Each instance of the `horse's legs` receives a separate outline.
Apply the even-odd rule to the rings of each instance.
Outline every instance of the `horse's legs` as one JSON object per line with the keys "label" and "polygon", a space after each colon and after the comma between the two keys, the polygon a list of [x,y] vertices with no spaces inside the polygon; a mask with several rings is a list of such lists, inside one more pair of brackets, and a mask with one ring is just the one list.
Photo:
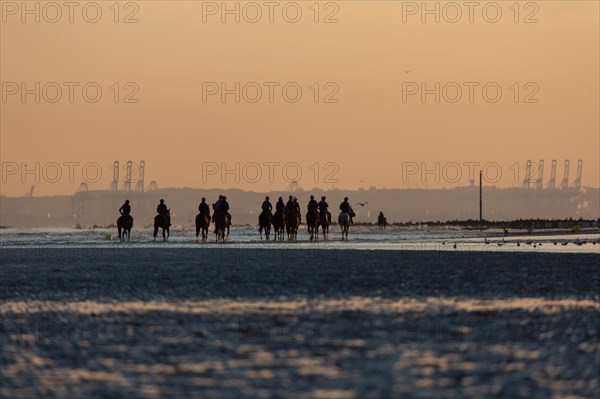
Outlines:
{"label": "horse's legs", "polygon": [[153,236],[154,240],[155,241],[156,241],[156,237],[158,232],[158,226],[155,225],[154,230]]}

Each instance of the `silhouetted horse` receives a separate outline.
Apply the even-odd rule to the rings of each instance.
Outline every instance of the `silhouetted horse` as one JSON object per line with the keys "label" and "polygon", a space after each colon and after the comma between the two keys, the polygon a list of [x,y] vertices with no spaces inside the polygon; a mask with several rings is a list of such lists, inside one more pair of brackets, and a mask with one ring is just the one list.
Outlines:
{"label": "silhouetted horse", "polygon": [[202,233],[202,242],[206,242],[208,235],[208,229],[210,225],[210,218],[208,214],[202,213],[198,213],[195,219],[196,233],[197,241],[198,243],[198,238],[200,234],[201,231]]}
{"label": "silhouetted horse", "polygon": [[384,230],[387,226],[388,225],[387,220],[383,215],[381,212],[378,217],[377,224],[380,230]]}
{"label": "silhouetted horse", "polygon": [[338,218],[338,222],[340,225],[342,236],[342,240],[347,239],[348,235],[349,228],[350,222],[350,214],[347,212],[341,212]]}
{"label": "silhouetted horse", "polygon": [[154,232],[153,236],[155,241],[157,234],[159,228],[162,228],[163,242],[169,237],[169,228],[171,224],[170,221],[170,212],[168,212],[163,215],[159,215],[155,216],[154,221]]}
{"label": "silhouetted horse", "polygon": [[262,232],[264,228],[265,234],[265,236],[267,241],[269,240],[272,221],[272,217],[271,213],[267,211],[263,211],[259,216],[259,231],[262,241]]}
{"label": "silhouetted horse", "polygon": [[320,225],[321,227],[323,232],[323,236],[326,240],[329,233],[329,226],[330,222],[329,218],[329,214],[325,212],[319,214],[319,223],[317,227],[317,236],[318,234],[318,229]]}
{"label": "silhouetted horse", "polygon": [[297,236],[298,227],[300,223],[300,216],[298,213],[294,212],[290,212],[286,217],[286,229],[288,237],[288,240],[294,240],[298,237]]}
{"label": "silhouetted horse", "polygon": [[284,231],[286,223],[285,216],[284,212],[278,211],[274,214],[272,221],[273,226],[275,234],[275,240],[283,241],[284,237]]}
{"label": "silhouetted horse", "polygon": [[130,233],[133,226],[133,218],[129,215],[121,215],[117,220],[118,235],[120,241],[125,241],[125,239],[130,240]]}
{"label": "silhouetted horse", "polygon": [[213,216],[214,218],[215,228],[216,242],[218,242],[220,237],[223,242],[225,241],[225,231],[228,230],[229,225],[229,221],[226,214],[222,212],[215,212]]}
{"label": "silhouetted horse", "polygon": [[314,211],[309,211],[306,215],[306,219],[309,235],[310,233],[310,240],[317,239],[318,239],[318,234],[319,216],[318,212],[313,210]]}

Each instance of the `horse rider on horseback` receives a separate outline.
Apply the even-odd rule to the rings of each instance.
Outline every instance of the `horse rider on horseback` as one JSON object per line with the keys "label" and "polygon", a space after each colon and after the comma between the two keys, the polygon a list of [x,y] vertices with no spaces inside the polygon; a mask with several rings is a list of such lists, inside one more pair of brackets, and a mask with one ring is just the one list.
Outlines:
{"label": "horse rider on horseback", "polygon": [[213,209],[214,212],[212,217],[211,222],[214,222],[214,215],[218,212],[219,212],[220,205],[222,201],[222,195],[219,195],[218,200],[212,205]]}
{"label": "horse rider on horseback", "polygon": [[318,204],[313,195],[311,195],[310,198],[310,200],[307,206],[308,212],[316,212],[318,208]]}
{"label": "horse rider on horseback", "polygon": [[219,207],[222,201],[222,195],[219,195],[218,199],[213,205],[213,210],[214,212],[218,212],[219,211]]}
{"label": "horse rider on horseback", "polygon": [[128,200],[126,200],[124,204],[120,207],[119,212],[121,215],[126,216],[131,220],[132,218],[130,214],[131,210],[130,201]]}
{"label": "horse rider on horseback", "polygon": [[164,199],[160,199],[160,202],[156,210],[159,215],[165,215],[170,212],[170,209],[168,209],[166,204],[165,203]]}
{"label": "horse rider on horseback", "polygon": [[297,212],[301,212],[301,209],[297,199],[297,197],[293,197],[293,202],[295,209]]}
{"label": "horse rider on horseback", "polygon": [[300,204],[298,202],[297,197],[293,197],[293,203],[295,211],[299,218],[299,223],[302,223],[302,217]]}
{"label": "horse rider on horseback", "polygon": [[219,212],[224,212],[228,220],[228,223],[230,226],[231,222],[231,216],[229,212],[229,205],[226,199],[227,199],[226,196],[223,195],[220,202],[218,209]]}
{"label": "horse rider on horseback", "polygon": [[339,209],[342,211],[340,212],[345,212],[349,214],[350,219],[350,223],[353,223],[352,217],[355,216],[355,215],[348,201],[348,197],[345,197],[343,202],[340,204]]}
{"label": "horse rider on horseback", "polygon": [[295,211],[295,205],[293,201],[293,197],[290,195],[288,198],[288,200],[285,206],[286,213],[290,213]]}
{"label": "horse rider on horseback", "polygon": [[282,197],[279,197],[278,201],[276,204],[276,213],[279,212],[285,213],[285,205]]}
{"label": "horse rider on horseback", "polygon": [[169,216],[170,211],[165,203],[164,199],[160,199],[160,202],[156,210],[159,215],[169,224],[170,224],[170,214]]}
{"label": "horse rider on horseback", "polygon": [[270,199],[269,196],[266,196],[264,201],[263,202],[261,207],[263,212],[266,212],[272,216],[272,208],[273,208],[269,200]]}
{"label": "horse rider on horseback", "polygon": [[295,198],[290,195],[287,204],[286,202],[285,208],[286,216],[289,218],[291,214],[296,214],[296,216],[300,218],[300,222],[301,220],[300,209],[299,205],[296,200],[295,202],[294,200]]}
{"label": "horse rider on horseback", "polygon": [[201,202],[198,207],[199,212],[200,214],[204,214],[208,216],[210,219],[210,209],[207,203],[206,202],[206,198],[202,197]]}
{"label": "horse rider on horseback", "polygon": [[329,211],[328,210],[328,206],[329,206],[326,201],[326,197],[322,195],[321,200],[317,205],[317,206],[321,215],[322,214],[326,214],[329,222],[331,222],[331,215]]}

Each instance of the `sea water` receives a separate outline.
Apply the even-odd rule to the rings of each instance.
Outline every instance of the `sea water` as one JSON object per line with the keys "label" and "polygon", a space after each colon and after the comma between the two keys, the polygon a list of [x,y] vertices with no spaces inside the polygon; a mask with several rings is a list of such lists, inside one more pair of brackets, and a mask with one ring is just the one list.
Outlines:
{"label": "sea water", "polygon": [[536,231],[532,233],[525,231],[512,231],[505,237],[502,230],[470,230],[453,226],[431,227],[408,227],[392,226],[380,231],[376,226],[351,226],[348,240],[341,240],[339,226],[331,225],[328,239],[324,240],[321,233],[318,240],[311,240],[305,226],[300,226],[297,241],[273,242],[274,234],[271,230],[271,240],[267,242],[263,234],[262,240],[256,227],[242,226],[233,226],[225,243],[215,243],[215,236],[211,229],[206,243],[196,243],[195,226],[172,226],[167,242],[163,242],[160,229],[155,242],[152,229],[132,229],[130,242],[120,243],[116,228],[77,229],[71,228],[5,228],[0,230],[0,248],[90,248],[139,247],[143,248],[167,246],[171,248],[186,247],[205,247],[218,246],[224,249],[264,248],[327,249],[389,250],[481,251],[600,253],[600,234],[597,229],[587,233],[583,231],[577,234],[544,230]]}

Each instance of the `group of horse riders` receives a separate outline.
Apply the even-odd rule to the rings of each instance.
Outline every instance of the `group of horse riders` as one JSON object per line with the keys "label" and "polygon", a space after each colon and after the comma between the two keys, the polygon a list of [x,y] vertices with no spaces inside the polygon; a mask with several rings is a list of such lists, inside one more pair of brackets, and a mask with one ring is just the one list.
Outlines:
{"label": "group of horse riders", "polygon": [[[296,197],[290,195],[286,204],[283,199],[281,196],[275,206],[275,212],[276,214],[280,212],[287,217],[293,215],[297,215],[301,219],[301,208]],[[312,194],[307,205],[308,212],[317,212],[321,215],[326,215],[329,222],[331,222],[331,214],[328,210],[329,206],[326,201],[326,197],[322,195],[320,202],[316,201]],[[349,213],[350,217],[355,216],[348,201],[348,197],[345,197],[343,202],[339,206],[340,211]],[[272,210],[273,208],[270,202],[270,197],[266,196],[261,207],[262,211],[267,213],[273,217]]]}
{"label": "group of horse riders", "polygon": [[[259,230],[262,240],[262,232],[264,228],[268,241],[271,223],[275,229],[276,238],[283,239],[283,229],[287,229],[288,239],[295,239],[299,225],[302,221],[301,208],[296,197],[290,195],[286,204],[281,196],[275,206],[275,214],[272,213],[273,207],[267,195],[261,206],[262,212],[259,217]],[[202,239],[206,241],[209,224],[214,222],[217,239],[225,240],[225,233],[229,236],[229,229],[231,225],[231,216],[229,212],[230,207],[225,195],[219,195],[218,199],[212,206],[213,212],[211,217],[210,206],[206,203],[206,198],[202,198],[198,208],[199,213],[196,217],[196,237],[202,231]],[[328,227],[331,222],[331,215],[326,197],[322,196],[318,203],[312,194],[307,205],[307,226],[312,240],[321,225],[323,229],[323,236],[326,237],[329,231]],[[155,240],[159,228],[163,228],[163,238],[169,237],[170,211],[162,198],[160,202],[156,209],[157,214],[154,219],[154,236]],[[352,218],[355,214],[346,196],[339,206],[340,213],[338,222],[342,228],[342,239],[347,238],[349,224],[353,223]],[[119,208],[120,217],[117,222],[120,240],[124,238],[121,233],[122,228],[128,236],[133,224],[130,201],[126,200],[124,204]]]}
{"label": "group of horse riders", "polygon": [[[275,206],[276,213],[282,212],[284,216],[289,217],[296,214],[301,219],[301,209],[299,204],[297,198],[290,195],[286,204],[280,196]],[[329,222],[331,222],[331,214],[328,210],[329,206],[326,201],[326,197],[322,196],[320,202],[316,201],[312,194],[307,206],[308,212],[317,212],[321,215],[326,215]],[[230,208],[226,196],[220,194],[218,199],[212,206],[214,213],[220,212],[222,212],[226,215],[228,224],[231,225],[231,216],[229,212]],[[157,207],[156,212],[168,222],[170,222],[170,210],[165,203],[164,199],[160,199],[160,202]],[[207,215],[214,223],[214,214],[211,217],[210,208],[206,201],[206,198],[202,197],[198,209],[199,213]],[[340,211],[348,213],[352,223],[352,217],[355,216],[348,201],[348,197],[345,197],[343,202],[339,206]],[[126,200],[119,210],[120,215],[128,217],[132,222],[130,201]],[[270,197],[266,196],[261,206],[262,210],[272,216],[273,205],[270,202]]]}

